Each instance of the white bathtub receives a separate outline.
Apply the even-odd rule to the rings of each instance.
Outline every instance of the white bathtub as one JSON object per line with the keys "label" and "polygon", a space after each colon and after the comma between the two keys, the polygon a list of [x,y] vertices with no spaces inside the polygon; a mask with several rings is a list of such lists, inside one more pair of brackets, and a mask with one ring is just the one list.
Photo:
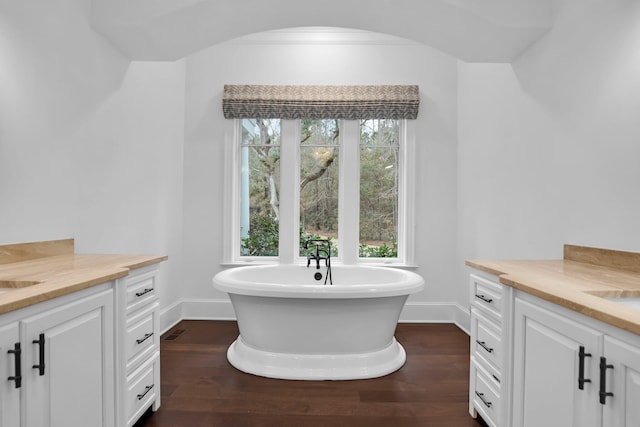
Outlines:
{"label": "white bathtub", "polygon": [[332,266],[333,285],[323,285],[324,279],[317,281],[313,277],[316,272],[326,273],[326,268],[317,269],[291,265],[270,265],[233,268],[220,272],[213,278],[214,288],[229,293],[237,318],[240,336],[228,349],[227,356],[230,363],[241,371],[272,378],[310,380],[362,379],[383,376],[400,368],[406,360],[405,350],[394,338],[395,328],[408,295],[424,289],[423,278],[412,272],[390,268],[359,266]]}

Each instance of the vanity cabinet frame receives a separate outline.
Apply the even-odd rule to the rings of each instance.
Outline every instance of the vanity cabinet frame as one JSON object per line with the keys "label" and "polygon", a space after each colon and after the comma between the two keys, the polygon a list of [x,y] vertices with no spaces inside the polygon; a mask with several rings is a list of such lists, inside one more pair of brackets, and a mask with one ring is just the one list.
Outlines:
{"label": "vanity cabinet frame", "polygon": [[[479,413],[490,427],[537,427],[541,425],[553,427],[640,427],[640,336],[520,290],[500,284],[497,276],[474,269],[470,277],[471,325],[469,411],[475,418]],[[482,341],[489,349],[499,344],[503,357],[495,361],[495,355],[490,355],[475,341]],[[483,334],[495,341],[482,339]],[[491,403],[491,408],[486,407],[485,401]]]}
{"label": "vanity cabinet frame", "polygon": [[23,385],[23,370],[21,350],[22,343],[20,339],[19,328],[19,322],[15,321],[1,326],[0,328],[0,427],[11,427],[20,426],[20,398]]}
{"label": "vanity cabinet frame", "polygon": [[475,271],[470,276],[470,299],[471,303],[470,318],[471,323],[470,342],[469,413],[475,419],[479,414],[489,427],[505,426],[510,418],[511,384],[511,349],[510,345],[511,327],[510,319],[512,310],[511,303],[512,289],[499,283],[498,277],[484,272]]}
{"label": "vanity cabinet frame", "polygon": [[518,294],[515,299],[514,333],[513,410],[513,427],[553,426],[599,427],[601,423],[601,406],[598,402],[598,365],[603,343],[603,333],[593,328],[575,321],[568,316],[549,309],[543,302]]}
{"label": "vanity cabinet frame", "polygon": [[612,365],[613,369],[608,372],[608,379],[607,392],[613,393],[613,397],[603,406],[603,426],[610,427],[630,427],[640,425],[640,345],[633,345],[613,337],[604,336],[604,354],[606,358],[606,363]]}
{"label": "vanity cabinet frame", "polygon": [[[513,427],[530,427],[540,425],[549,425],[585,427],[635,427],[640,425],[640,410],[637,403],[640,399],[640,336],[628,332],[517,289],[514,293],[513,376],[513,416],[509,425]],[[547,358],[546,363],[540,358]]]}
{"label": "vanity cabinet frame", "polygon": [[128,275],[118,280],[115,293],[116,307],[116,417],[118,426],[131,427],[149,407],[155,412],[161,405],[160,390],[160,333],[158,283],[158,265],[152,265],[131,270]]}
{"label": "vanity cabinet frame", "polygon": [[18,390],[16,380],[0,378],[3,382],[0,422],[0,426],[21,427],[83,427],[89,423],[96,426],[110,427],[115,425],[114,414],[114,337],[113,282],[106,282],[96,286],[0,315],[0,371],[17,373],[15,353],[8,353],[16,344],[20,344],[21,383]]}

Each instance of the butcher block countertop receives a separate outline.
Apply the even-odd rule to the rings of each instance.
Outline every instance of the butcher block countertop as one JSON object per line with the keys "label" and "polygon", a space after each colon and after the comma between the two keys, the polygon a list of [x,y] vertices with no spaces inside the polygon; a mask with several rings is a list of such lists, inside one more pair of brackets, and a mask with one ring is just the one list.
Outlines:
{"label": "butcher block countertop", "polygon": [[23,243],[7,245],[0,245],[0,314],[9,312],[119,278],[127,276],[130,270],[161,262],[167,259],[167,256],[161,255],[75,254],[73,239]]}
{"label": "butcher block countertop", "polygon": [[563,260],[467,260],[466,265],[498,276],[501,283],[526,292],[633,333],[640,335],[640,309],[630,307],[619,302],[611,301],[605,298],[636,297],[640,298],[640,253],[613,250],[571,245],[565,245]]}

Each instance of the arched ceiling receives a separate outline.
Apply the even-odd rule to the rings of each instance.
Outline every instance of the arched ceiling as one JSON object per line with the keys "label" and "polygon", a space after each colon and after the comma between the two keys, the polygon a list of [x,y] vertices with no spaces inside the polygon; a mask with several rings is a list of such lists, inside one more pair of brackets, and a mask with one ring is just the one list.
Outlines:
{"label": "arched ceiling", "polygon": [[548,30],[552,23],[550,0],[322,0],[313,2],[302,0],[93,0],[92,11],[93,26],[133,60],[175,60],[207,47],[245,35],[269,30],[310,26],[339,27],[370,31],[404,38],[428,45],[459,59],[470,62],[510,62]]}

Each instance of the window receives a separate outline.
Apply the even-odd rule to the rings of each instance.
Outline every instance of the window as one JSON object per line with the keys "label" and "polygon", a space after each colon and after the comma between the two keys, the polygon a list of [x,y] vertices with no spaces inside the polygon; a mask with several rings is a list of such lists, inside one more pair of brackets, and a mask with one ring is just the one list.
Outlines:
{"label": "window", "polygon": [[384,120],[362,120],[360,124],[360,179],[359,198],[360,202],[359,217],[359,256],[374,258],[397,258],[398,216],[398,201],[400,138],[398,120]]}
{"label": "window", "polygon": [[229,182],[226,206],[231,206],[227,220],[227,262],[305,262],[304,241],[310,238],[329,238],[332,243],[332,257],[345,263],[411,264],[412,235],[406,232],[411,221],[411,173],[412,144],[408,134],[409,121],[401,119],[374,119],[360,120],[310,119],[292,120],[243,118],[231,121],[235,127],[228,151]]}
{"label": "window", "polygon": [[225,262],[305,262],[304,241],[322,238],[332,241],[332,257],[346,264],[371,263],[410,265],[413,259],[413,164],[413,119],[417,118],[419,107],[419,88],[415,85],[371,85],[357,86],[225,85],[222,101],[223,114],[234,130],[227,132],[225,212]]}
{"label": "window", "polygon": [[240,256],[277,256],[279,243],[279,202],[278,198],[280,182],[280,120],[274,119],[243,119],[241,123],[240,160],[240,230]]}
{"label": "window", "polygon": [[339,187],[340,129],[338,120],[325,120],[305,119],[300,122],[300,154],[299,158],[300,180],[299,189],[300,235],[299,252],[300,256],[306,256],[304,244],[307,239],[330,239],[333,243],[332,256],[336,256],[337,252],[339,212]]}

